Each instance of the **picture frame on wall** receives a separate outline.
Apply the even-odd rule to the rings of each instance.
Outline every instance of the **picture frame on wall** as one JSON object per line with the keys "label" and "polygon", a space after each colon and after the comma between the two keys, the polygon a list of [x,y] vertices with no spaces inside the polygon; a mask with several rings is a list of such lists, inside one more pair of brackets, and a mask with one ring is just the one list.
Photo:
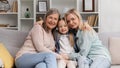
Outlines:
{"label": "picture frame on wall", "polygon": [[96,0],[83,0],[83,12],[94,12],[95,10],[95,5],[94,7],[95,2],[94,1]]}
{"label": "picture frame on wall", "polygon": [[37,11],[42,12],[46,12],[47,10],[47,1],[38,1],[38,8],[39,10]]}

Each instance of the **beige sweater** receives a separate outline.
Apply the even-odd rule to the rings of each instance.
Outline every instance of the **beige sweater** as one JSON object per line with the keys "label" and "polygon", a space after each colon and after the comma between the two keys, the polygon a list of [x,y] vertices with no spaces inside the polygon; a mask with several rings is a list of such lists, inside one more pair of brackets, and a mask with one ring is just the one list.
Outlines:
{"label": "beige sweater", "polygon": [[52,52],[55,48],[55,44],[52,33],[51,32],[47,33],[40,25],[37,24],[35,25],[34,26],[30,32],[29,32],[28,36],[27,36],[23,46],[22,47],[18,52],[16,55],[16,59],[26,53],[30,53],[34,54],[32,53],[46,52]]}

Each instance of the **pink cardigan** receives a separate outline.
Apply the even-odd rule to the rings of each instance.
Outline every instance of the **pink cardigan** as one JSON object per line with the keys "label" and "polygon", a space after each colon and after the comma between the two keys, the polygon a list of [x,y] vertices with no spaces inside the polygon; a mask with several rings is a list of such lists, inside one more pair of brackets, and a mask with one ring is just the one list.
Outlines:
{"label": "pink cardigan", "polygon": [[47,33],[40,25],[36,24],[35,24],[31,31],[29,32],[28,36],[27,36],[23,46],[22,47],[18,52],[16,55],[16,59],[26,53],[33,53],[46,52],[50,52],[54,51],[55,47],[55,44],[52,33],[51,32]]}

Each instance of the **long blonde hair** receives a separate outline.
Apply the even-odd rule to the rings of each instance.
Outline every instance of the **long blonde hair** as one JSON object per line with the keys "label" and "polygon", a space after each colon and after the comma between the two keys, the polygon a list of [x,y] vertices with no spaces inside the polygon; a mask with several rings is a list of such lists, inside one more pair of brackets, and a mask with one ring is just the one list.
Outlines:
{"label": "long blonde hair", "polygon": [[67,21],[67,19],[66,19],[69,14],[73,14],[79,19],[80,23],[79,27],[81,28],[83,24],[82,16],[80,14],[77,10],[73,8],[74,9],[71,9],[66,12],[64,18],[65,16],[65,21]]}
{"label": "long blonde hair", "polygon": [[84,30],[91,30],[93,28],[90,26],[89,25],[86,21],[86,23],[83,23],[83,20],[81,15],[77,10],[73,8],[74,9],[71,9],[66,12],[64,18],[65,16],[65,20],[67,23],[67,19],[66,19],[69,14],[73,14],[77,16],[76,17],[79,19],[80,23],[78,27],[79,29]]}
{"label": "long blonde hair", "polygon": [[72,47],[74,47],[75,44],[74,39],[74,35],[71,33],[69,33],[69,40]]}

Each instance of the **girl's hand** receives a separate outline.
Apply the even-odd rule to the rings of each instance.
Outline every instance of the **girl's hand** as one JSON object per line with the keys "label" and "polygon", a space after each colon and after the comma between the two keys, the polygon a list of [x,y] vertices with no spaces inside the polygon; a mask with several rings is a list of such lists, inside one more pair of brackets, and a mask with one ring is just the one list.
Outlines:
{"label": "girl's hand", "polygon": [[63,54],[62,52],[61,56],[65,59],[68,60],[69,58],[67,54]]}
{"label": "girl's hand", "polygon": [[53,47],[51,49],[54,53],[56,48],[54,47]]}
{"label": "girl's hand", "polygon": [[57,56],[58,61],[59,60],[65,59],[59,54]]}

